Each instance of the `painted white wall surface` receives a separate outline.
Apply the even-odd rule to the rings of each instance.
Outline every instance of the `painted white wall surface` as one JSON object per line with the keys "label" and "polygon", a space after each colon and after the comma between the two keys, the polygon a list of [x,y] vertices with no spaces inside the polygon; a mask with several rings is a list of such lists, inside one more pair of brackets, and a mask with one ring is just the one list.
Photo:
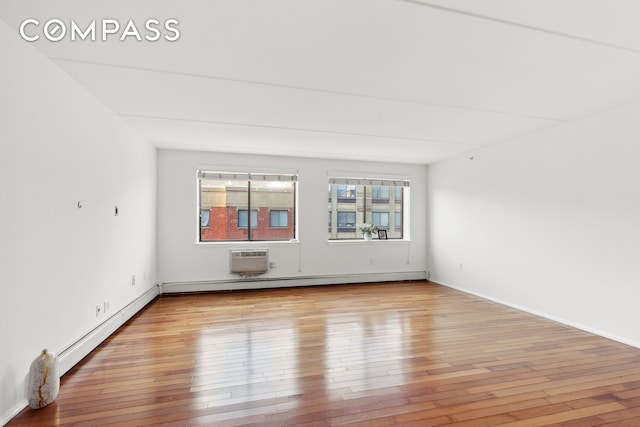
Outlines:
{"label": "painted white wall surface", "polygon": [[[299,277],[325,277],[335,275],[426,272],[426,209],[425,166],[278,157],[239,155],[186,151],[159,150],[158,155],[158,254],[159,278],[162,283],[237,280],[239,276],[229,273],[229,249],[268,247],[270,260],[276,262],[277,266],[259,277],[268,279]],[[210,244],[197,244],[198,211],[196,172],[199,168],[213,170],[295,172],[299,174],[298,208],[299,240],[293,243],[285,242],[268,243],[262,242],[226,242]],[[327,236],[327,198],[328,178],[333,171],[342,176],[388,177],[392,176],[407,177],[411,180],[410,201],[411,227],[409,240],[329,242]],[[267,282],[259,287],[270,287]]]}
{"label": "painted white wall surface", "polygon": [[636,272],[640,253],[640,101],[538,133],[522,137],[428,167],[429,269],[433,280],[640,347],[640,277]]}
{"label": "painted white wall surface", "polygon": [[[26,404],[26,381],[31,361],[45,348],[58,353],[155,285],[156,253],[156,150],[33,47],[19,38],[12,29],[0,21],[0,50],[3,56],[0,71],[0,102],[2,117],[0,128],[0,278],[1,282],[0,311],[0,424],[5,422]],[[109,300],[109,311],[96,316],[96,305],[100,305]],[[114,205],[119,206],[119,216],[114,215]],[[132,287],[134,273],[138,279]]]}

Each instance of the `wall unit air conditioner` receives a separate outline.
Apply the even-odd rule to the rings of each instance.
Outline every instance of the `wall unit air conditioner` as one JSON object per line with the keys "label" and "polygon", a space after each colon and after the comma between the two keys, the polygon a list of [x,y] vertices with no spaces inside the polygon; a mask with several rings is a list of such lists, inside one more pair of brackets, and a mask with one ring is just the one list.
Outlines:
{"label": "wall unit air conditioner", "polygon": [[268,271],[269,262],[268,259],[268,249],[239,249],[230,251],[230,272],[244,276],[249,276],[262,274]]}

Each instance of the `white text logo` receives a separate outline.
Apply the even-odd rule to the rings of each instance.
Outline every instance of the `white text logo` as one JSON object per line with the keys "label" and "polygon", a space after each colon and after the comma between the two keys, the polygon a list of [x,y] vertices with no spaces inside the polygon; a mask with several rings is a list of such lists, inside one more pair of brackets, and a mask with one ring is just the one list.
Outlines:
{"label": "white text logo", "polygon": [[88,24],[81,25],[72,20],[67,23],[57,18],[52,18],[42,23],[38,19],[28,18],[23,21],[19,28],[20,35],[25,41],[34,42],[42,37],[52,42],[57,42],[67,38],[73,41],[79,40],[84,41],[107,41],[116,37],[121,41],[131,40],[155,42],[161,40],[172,42],[176,41],[180,38],[179,21],[173,18],[162,21],[155,19],[148,19],[142,24],[137,24],[131,19],[123,25],[116,19],[91,20]]}

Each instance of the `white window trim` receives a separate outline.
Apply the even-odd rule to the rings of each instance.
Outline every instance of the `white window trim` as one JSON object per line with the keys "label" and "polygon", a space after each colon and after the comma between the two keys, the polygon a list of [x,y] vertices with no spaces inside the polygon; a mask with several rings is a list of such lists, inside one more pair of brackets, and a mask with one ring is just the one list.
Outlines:
{"label": "white window trim", "polygon": [[[411,222],[410,218],[411,204],[411,176],[400,174],[392,174],[372,172],[361,172],[347,171],[331,170],[327,172],[327,183],[332,184],[331,179],[338,180],[334,183],[347,183],[355,185],[382,185],[384,184],[378,184],[381,180],[386,181],[399,182],[401,181],[407,184],[404,188],[403,194],[404,202],[402,213],[402,219],[403,235],[402,239],[395,239],[381,240],[380,242],[386,244],[392,243],[395,244],[405,242],[411,242]],[[331,245],[336,244],[364,244],[369,242],[362,239],[326,239],[326,242]],[[363,184],[358,184],[359,180]]]}
{"label": "white window trim", "polygon": [[[300,174],[298,169],[287,169],[256,167],[248,168],[246,166],[240,167],[231,167],[227,165],[199,164],[194,167],[193,174],[195,177],[195,191],[196,195],[195,200],[196,205],[195,210],[197,217],[194,223],[194,234],[195,240],[194,244],[198,247],[225,246],[234,246],[243,245],[254,246],[258,243],[272,245],[297,245],[300,243],[299,238],[300,226],[299,220],[300,210],[299,206],[300,194]],[[241,173],[250,174],[251,172],[261,174],[288,175],[296,175],[297,189],[294,202],[296,207],[294,214],[295,239],[286,240],[242,241],[244,240],[234,241],[227,240],[221,241],[200,241],[200,213],[201,199],[199,180],[201,171],[211,171],[233,173]]]}

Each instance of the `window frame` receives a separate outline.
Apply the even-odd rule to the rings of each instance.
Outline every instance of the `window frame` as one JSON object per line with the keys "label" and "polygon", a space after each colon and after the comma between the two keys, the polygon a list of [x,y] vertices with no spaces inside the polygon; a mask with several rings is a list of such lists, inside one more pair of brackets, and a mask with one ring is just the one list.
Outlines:
{"label": "window frame", "polygon": [[[277,243],[298,242],[298,215],[299,205],[298,172],[289,170],[285,171],[265,171],[261,169],[256,169],[250,172],[245,170],[238,172],[217,168],[202,167],[196,170],[197,205],[196,240],[196,245],[209,245],[247,243]],[[203,180],[220,181],[226,181],[227,179],[236,182],[247,182],[247,205],[237,210],[238,205],[224,203],[219,207],[230,208],[236,208],[236,216],[235,221],[227,221],[222,225],[213,221],[219,216],[214,217],[211,206],[203,205]],[[250,182],[268,182],[275,182],[279,181],[285,184],[292,198],[292,204],[287,208],[277,208],[272,210],[282,210],[287,212],[288,225],[281,227],[270,227],[270,213],[272,206],[261,206],[257,207],[251,206],[252,190]],[[227,230],[226,235],[232,237],[219,239],[203,239],[203,232],[215,225]],[[260,224],[266,227],[261,234],[273,229],[275,233],[291,229],[283,239],[277,236],[257,237],[252,233],[260,229]],[[240,225],[238,217],[241,211],[251,211],[251,226],[245,225]],[[234,222],[238,230],[242,229],[246,230],[246,238],[233,238],[233,233],[229,233],[229,224],[232,228]],[[210,210],[209,227],[202,227],[202,210]],[[266,209],[268,213],[266,218],[260,212],[256,217],[258,210]],[[262,185],[256,188],[263,188],[266,186]],[[258,222],[258,228],[255,222],[256,218]]]}
{"label": "window frame", "polygon": [[[381,178],[357,177],[329,173],[328,178],[328,210],[329,214],[328,237],[328,242],[338,242],[359,241],[363,238],[359,228],[363,223],[375,223],[379,228],[387,231],[389,242],[396,241],[410,241],[410,181],[408,177],[385,177]],[[339,226],[339,213],[351,211],[356,213],[356,227],[347,229]],[[351,185],[356,187],[356,200],[348,201],[339,196],[338,185],[342,186]],[[373,218],[383,216],[387,219],[386,224],[377,224],[381,218]]]}

